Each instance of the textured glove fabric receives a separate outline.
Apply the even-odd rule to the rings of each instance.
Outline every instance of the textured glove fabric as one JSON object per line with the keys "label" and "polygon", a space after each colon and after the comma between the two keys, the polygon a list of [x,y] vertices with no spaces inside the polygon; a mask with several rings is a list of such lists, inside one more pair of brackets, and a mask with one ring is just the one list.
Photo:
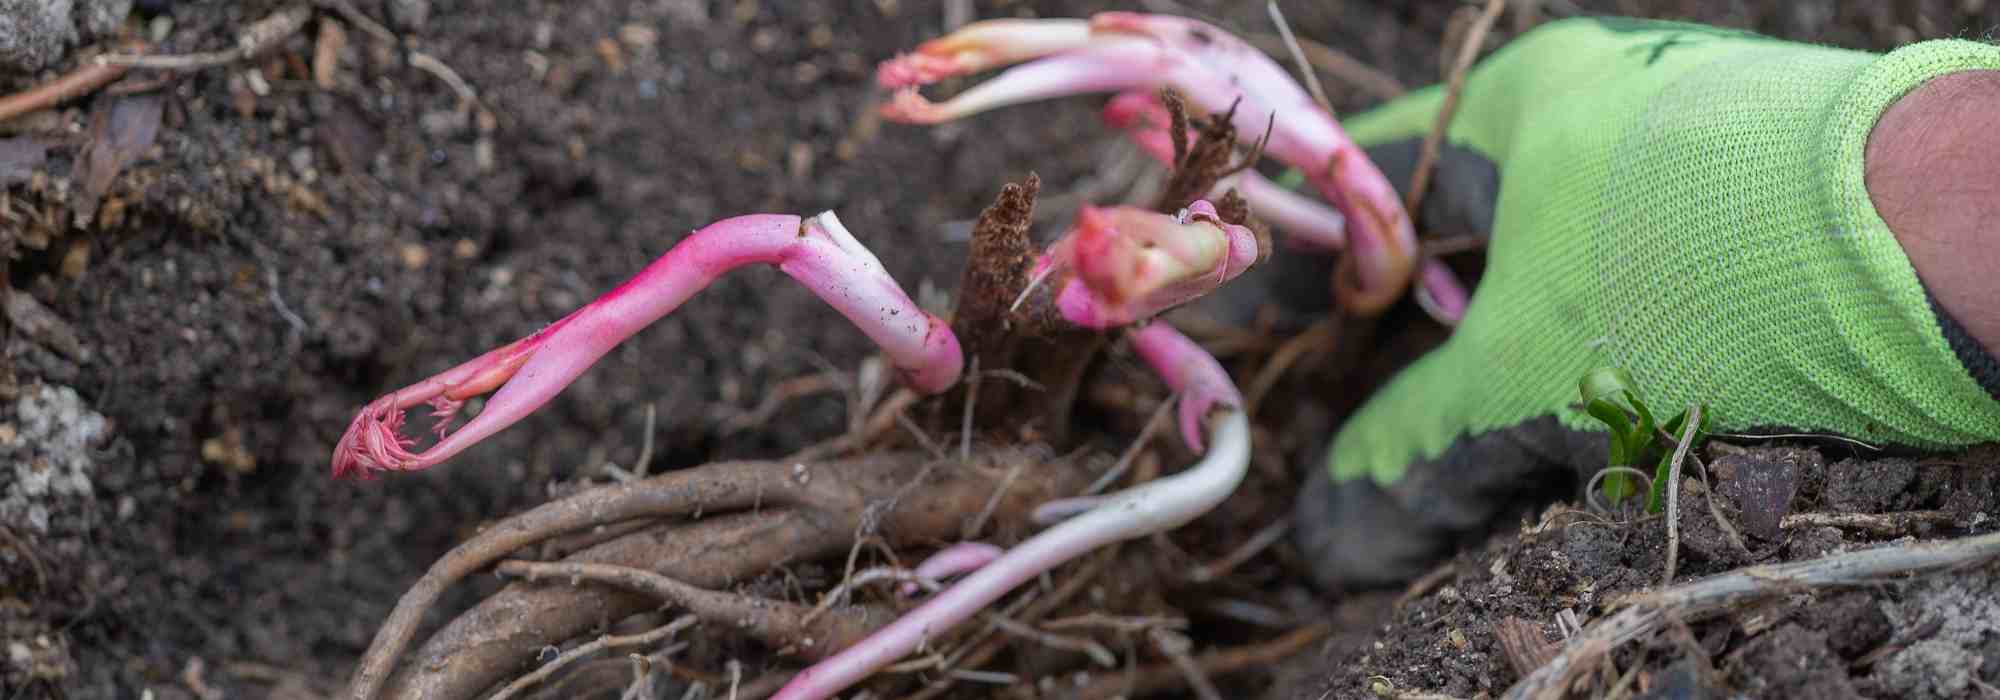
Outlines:
{"label": "textured glove fabric", "polygon": [[[1494,503],[1465,503],[1536,487],[1504,482],[1546,467],[1603,467],[1602,428],[1577,407],[1577,381],[1593,367],[1616,366],[1631,372],[1649,405],[1668,415],[1695,401],[1706,404],[1720,432],[1779,427],[1920,448],[1943,448],[2000,440],[2000,404],[1992,396],[1991,360],[1932,304],[1898,243],[1872,206],[1864,185],[1863,152],[1876,119],[1901,96],[1932,77],[1963,70],[2000,69],[2000,47],[1972,41],[1930,41],[1882,55],[1791,43],[1726,29],[1642,20],[1585,18],[1550,23],[1498,50],[1470,73],[1447,141],[1498,167],[1487,267],[1462,324],[1446,344],[1405,370],[1349,420],[1335,438],[1328,465],[1333,480],[1388,499],[1408,517],[1416,544],[1376,556],[1337,532],[1306,533],[1307,546],[1326,551],[1323,580],[1405,576],[1411,563],[1435,556],[1445,535],[1471,532],[1496,515]],[[1427,133],[1444,95],[1435,86],[1347,120],[1345,127],[1363,145],[1408,144]],[[1298,517],[1336,518],[1355,495],[1333,495],[1323,483],[1310,487]]]}

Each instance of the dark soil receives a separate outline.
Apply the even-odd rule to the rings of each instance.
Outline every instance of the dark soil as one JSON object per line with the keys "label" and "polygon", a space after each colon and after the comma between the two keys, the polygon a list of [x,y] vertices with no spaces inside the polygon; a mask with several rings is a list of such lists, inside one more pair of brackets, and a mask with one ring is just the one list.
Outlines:
{"label": "dark soil", "polygon": [[[1613,655],[1608,677],[1590,682],[1593,697],[1608,693],[1629,672],[1623,692],[1655,697],[1884,697],[1939,698],[1975,697],[2000,679],[2000,665],[1985,662],[2000,643],[2000,567],[1988,565],[1941,575],[1896,578],[1850,588],[1785,591],[1708,618],[1688,617],[1680,629],[1627,646]],[[1449,563],[1444,577],[1384,615],[1370,634],[1330,644],[1316,661],[1298,660],[1300,678],[1281,697],[1359,698],[1430,692],[1452,697],[1497,696],[1539,663],[1536,654],[1510,650],[1497,629],[1527,623],[1534,644],[1553,651],[1565,637],[1562,619],[1586,624],[1608,613],[1619,596],[1658,585],[1666,569],[1666,519],[1600,514],[1559,505],[1515,535],[1506,535]],[[1715,511],[1692,472],[1682,483],[1677,584],[1744,566],[1811,559],[1865,548],[1994,531],[2000,522],[2000,473],[1990,449],[1948,459],[1842,457],[1853,448],[1735,447],[1712,444]],[[1813,517],[1852,513],[1890,514],[1863,524],[1815,525]],[[1762,497],[1769,487],[1793,494],[1783,500]]]}
{"label": "dark soil", "polygon": [[[1105,142],[1090,99],[1035,104],[932,130],[879,124],[871,114],[873,63],[941,30],[935,5],[887,0],[800,1],[353,2],[465,79],[483,109],[465,110],[450,85],[353,25],[323,15],[255,61],[185,74],[148,94],[92,97],[0,124],[0,135],[30,138],[48,157],[19,178],[0,166],[0,251],[9,310],[0,375],[0,697],[315,696],[339,685],[398,595],[439,555],[484,524],[639,455],[649,405],[657,407],[655,470],[728,458],[776,456],[840,432],[846,417],[837,392],[794,400],[762,427],[731,429],[782,381],[832,368],[852,372],[867,342],[771,270],[732,276],[604,360],[548,408],[441,469],[362,485],[328,479],[331,444],[363,401],[532,331],[620,282],[693,228],[734,213],[838,211],[908,289],[950,289],[965,255],[962,229],[1004,183],[1037,171],[1051,197],[1095,171]],[[1822,648],[1827,659],[1866,656],[1886,639],[1909,646],[1844,680],[1859,689],[1960,688],[2000,671],[1982,666],[1950,679],[1925,671],[2000,651],[1956,620],[1921,638],[1900,638],[1945,599],[1975,606],[1974,577],[1908,586],[1866,600],[1808,605],[1758,637],[1717,641],[1737,650],[1720,672],[1766,684],[1832,681],[1756,675],[1767,655]],[[1879,48],[1925,36],[1983,32],[2000,8],[1968,20],[1948,1],[1856,9],[1837,3],[1586,2],[1588,9],[1704,19],[1818,41]],[[1444,20],[1457,3],[1321,2],[1286,8],[1295,29],[1417,85],[1435,79]],[[1498,689],[1511,677],[1492,650],[1424,656],[1446,628],[1427,626],[1404,647],[1336,646],[1327,658],[1375,670],[1295,675],[1346,694],[1377,673],[1405,688]],[[161,54],[219,50],[282,2],[138,1],[124,34],[152,39]],[[1657,532],[1577,526],[1589,538],[1617,531],[1627,546],[1575,545],[1587,573],[1518,569],[1515,590],[1566,591],[1587,579],[1603,590],[1648,582]],[[1913,466],[1907,485],[1878,494],[1839,494],[1854,508],[1991,508],[1985,500],[1949,506],[1934,489],[1961,472]],[[1343,407],[1306,403],[1274,416],[1291,463],[1309,464]],[[1518,592],[1459,624],[1473,650],[1496,612],[1548,624],[1546,601]],[[978,2],[978,16],[1086,14],[1125,2]],[[157,134],[108,171],[87,157],[158,108]],[[1226,26],[1265,32],[1261,3],[1154,3],[1215,13]],[[1814,530],[1772,544],[1781,558],[1858,544],[1853,536]],[[346,40],[330,89],[314,84],[312,53],[332,24]],[[37,75],[0,75],[0,90],[21,89],[76,66],[75,55]],[[1564,552],[1568,541],[1501,541],[1496,550]],[[1371,98],[1333,86],[1338,109],[1357,110]],[[1440,592],[1401,613],[1446,614]],[[481,580],[448,602],[458,608],[495,585]],[[1452,588],[1498,594],[1469,574]],[[1723,565],[1690,560],[1685,575]]]}

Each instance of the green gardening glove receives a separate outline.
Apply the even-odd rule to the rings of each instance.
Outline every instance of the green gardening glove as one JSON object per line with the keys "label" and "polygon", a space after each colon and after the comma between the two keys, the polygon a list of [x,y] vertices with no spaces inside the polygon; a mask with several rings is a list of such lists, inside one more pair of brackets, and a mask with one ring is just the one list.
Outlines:
{"label": "green gardening glove", "polygon": [[[1838,434],[1876,443],[1936,449],[2000,440],[2000,381],[1992,358],[1932,304],[1897,241],[1874,210],[1863,180],[1863,151],[1875,120],[1902,95],[1931,78],[1956,71],[2000,68],[2000,47],[1969,41],[1928,41],[1882,55],[1797,44],[1704,26],[1621,19],[1574,19],[1549,24],[1512,42],[1474,68],[1466,82],[1436,189],[1419,215],[1420,231],[1490,231],[1487,266],[1461,325],[1446,344],[1402,372],[1338,431],[1325,470],[1316,469],[1296,509],[1295,537],[1324,587],[1382,586],[1420,573],[1459,544],[1481,537],[1522,502],[1578,496],[1590,473],[1606,466],[1605,429],[1578,408],[1578,381],[1593,368],[1612,366],[1629,371],[1653,408],[1669,415],[1696,401],[1707,406],[1717,432],[1793,431]],[[1403,182],[1443,97],[1431,87],[1344,123],[1395,182]]]}

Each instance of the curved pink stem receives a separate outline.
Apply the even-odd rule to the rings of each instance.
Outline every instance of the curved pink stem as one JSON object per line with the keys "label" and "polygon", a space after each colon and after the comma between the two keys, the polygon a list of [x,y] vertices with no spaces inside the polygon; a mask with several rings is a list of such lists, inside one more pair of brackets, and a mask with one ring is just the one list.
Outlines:
{"label": "curved pink stem", "polygon": [[[997,559],[1004,554],[1005,550],[995,545],[973,541],[967,541],[954,544],[936,552],[918,565],[912,572],[917,578],[935,581],[978,569]],[[920,590],[917,582],[905,582],[898,590],[904,596],[914,595]]]}
{"label": "curved pink stem", "polygon": [[[931,394],[955,384],[962,370],[963,354],[947,323],[921,310],[830,211],[809,219],[788,215],[749,215],[726,219],[694,232],[626,283],[534,334],[372,402],[359,413],[334,449],[333,475],[370,476],[374,471],[423,469],[440,463],[539,409],[617,344],[667,314],[728,271],[750,264],[771,264],[790,275],[849,319],[881,347],[911,388]],[[421,453],[411,451],[415,441],[399,434],[405,409],[428,402],[446,422],[466,399],[497,389],[478,416]]]}
{"label": "curved pink stem", "polygon": [[1242,406],[1243,400],[1241,394],[1220,364],[1211,354],[1166,322],[1156,320],[1132,334],[1133,347],[1139,356],[1172,388],[1180,395],[1178,410],[1179,424],[1187,444],[1196,451],[1203,450],[1200,426],[1203,418],[1217,405]]}
{"label": "curved pink stem", "polygon": [[1446,325],[1455,327],[1463,318],[1470,301],[1470,293],[1449,266],[1435,258],[1426,258],[1419,271],[1419,283],[1417,287],[1417,301],[1422,308],[1435,319]]}
{"label": "curved pink stem", "polygon": [[941,103],[928,103],[910,86],[882,108],[887,118],[920,123],[934,123],[1004,106],[1070,94],[1176,87],[1201,110],[1220,115],[1236,105],[1234,124],[1240,133],[1263,134],[1267,124],[1275,125],[1266,152],[1304,171],[1308,180],[1345,216],[1348,246],[1355,261],[1350,289],[1356,311],[1375,312],[1399,296],[1415,272],[1417,247],[1414,229],[1393,186],[1325,111],[1276,62],[1243,41],[1204,22],[1172,16],[1116,12],[1092,16],[1087,38],[1046,43],[1027,38],[1033,25],[1020,22],[938,40],[1001,47],[1020,41],[1020,49],[990,48],[982,60],[965,62],[959,69],[983,69],[1019,57],[1042,56]]}
{"label": "curved pink stem", "polygon": [[[1297,248],[1322,251],[1341,250],[1345,245],[1345,219],[1339,213],[1314,200],[1275,183],[1250,169],[1220,180],[1210,193],[1213,198],[1235,186],[1258,216],[1287,234],[1286,242]],[[1127,91],[1113,98],[1101,113],[1106,124],[1124,131],[1129,139],[1157,161],[1172,165],[1173,153],[1168,112],[1155,92]],[[1448,326],[1457,326],[1469,301],[1469,293],[1448,266],[1429,258],[1419,266],[1416,301],[1435,319]]]}
{"label": "curved pink stem", "polygon": [[1107,328],[1129,324],[1205,295],[1240,275],[1264,255],[1256,236],[1246,227],[1224,223],[1209,202],[1199,199],[1177,215],[1166,215],[1131,207],[1082,207],[1074,228],[1037,260],[1030,276],[1042,280],[1064,270],[1076,273],[1063,281],[1055,299],[1058,310],[1068,321],[1089,328]]}
{"label": "curved pink stem", "polygon": [[[1336,251],[1345,247],[1346,227],[1345,217],[1331,207],[1275,183],[1254,170],[1247,169],[1218,181],[1208,194],[1213,201],[1233,187],[1243,196],[1257,216],[1286,234],[1286,242],[1296,248],[1319,251]],[[1129,140],[1158,162],[1173,167],[1174,147],[1168,130],[1171,123],[1167,109],[1155,92],[1134,90],[1121,93],[1108,102],[1101,114],[1106,124],[1123,131]],[[1191,142],[1195,133],[1191,128],[1188,133]]]}
{"label": "curved pink stem", "polygon": [[[1183,429],[1190,429],[1188,405],[1230,408],[1212,423],[1214,443],[1195,466],[1180,472],[1106,497],[1097,507],[1033,536],[876,633],[796,675],[772,700],[815,700],[829,698],[973,616],[1017,586],[1069,560],[1104,545],[1174,529],[1207,512],[1234,491],[1246,472],[1250,453],[1250,431],[1238,391],[1212,357],[1165,322],[1155,321],[1133,335],[1141,354],[1183,398]],[[1189,442],[1201,444],[1197,434]]]}
{"label": "curved pink stem", "polygon": [[923,643],[975,615],[1014,588],[1067,561],[1109,543],[1141,537],[1175,528],[1210,510],[1237,487],[1246,471],[1250,449],[1248,421],[1241,410],[1231,410],[1215,422],[1214,446],[1194,467],[1112,496],[1102,506],[1043,531],[857,644],[799,673],[772,700],[817,700],[828,698],[920,647]]}

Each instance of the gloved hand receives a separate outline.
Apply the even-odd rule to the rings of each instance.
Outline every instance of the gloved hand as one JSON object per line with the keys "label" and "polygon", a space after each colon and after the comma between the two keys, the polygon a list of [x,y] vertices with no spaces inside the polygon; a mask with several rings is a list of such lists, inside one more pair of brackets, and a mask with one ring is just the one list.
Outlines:
{"label": "gloved hand", "polygon": [[[1897,100],[1940,75],[2000,68],[2000,47],[1967,41],[1929,41],[1880,55],[1783,42],[1732,30],[1640,20],[1590,18],[1550,23],[1498,50],[1468,75],[1439,176],[1419,216],[1419,231],[1490,232],[1487,266],[1462,323],[1448,342],[1401,373],[1338,431],[1324,471],[1316,468],[1296,508],[1294,536],[1323,587],[1350,588],[1386,585],[1418,575],[1459,544],[1484,536],[1513,505],[1579,495],[1590,473],[1605,467],[1608,438],[1578,406],[1578,380],[1597,366],[1627,369],[1652,407],[1669,415],[1696,401],[1707,405],[1716,432],[1826,432],[1883,444],[1939,449],[2000,440],[2000,369],[1988,353],[2000,338],[1977,300],[2000,293],[2000,281],[1944,269],[1978,242],[1908,231],[1927,206],[1875,207],[1888,188],[1948,190],[1954,181],[1918,184],[1922,167],[1879,172],[1870,132]],[[1344,125],[1396,183],[1403,183],[1444,94],[1432,87],[1348,120]],[[2000,199],[1992,185],[1971,196]]]}

